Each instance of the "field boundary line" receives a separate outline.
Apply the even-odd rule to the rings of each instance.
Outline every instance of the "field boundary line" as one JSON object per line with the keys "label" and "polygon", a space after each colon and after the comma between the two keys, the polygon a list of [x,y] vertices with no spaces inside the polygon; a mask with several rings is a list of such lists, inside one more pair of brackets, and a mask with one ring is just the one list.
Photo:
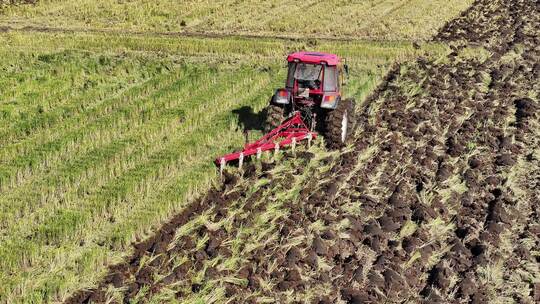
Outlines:
{"label": "field boundary line", "polygon": [[[35,32],[44,33],[85,34],[103,34],[107,35],[116,34],[132,36],[149,37],[174,37],[197,38],[207,38],[212,39],[231,38],[257,40],[262,40],[267,39],[272,40],[297,41],[323,40],[327,41],[346,42],[386,43],[410,43],[423,41],[423,39],[380,39],[365,37],[346,37],[332,36],[306,35],[302,37],[298,36],[276,35],[260,34],[262,35],[243,33],[213,32],[195,32],[191,31],[171,32],[147,31],[141,31],[99,28],[74,28],[54,27],[31,25],[16,27],[0,23],[0,33],[11,32]],[[426,42],[432,39],[427,39]]]}

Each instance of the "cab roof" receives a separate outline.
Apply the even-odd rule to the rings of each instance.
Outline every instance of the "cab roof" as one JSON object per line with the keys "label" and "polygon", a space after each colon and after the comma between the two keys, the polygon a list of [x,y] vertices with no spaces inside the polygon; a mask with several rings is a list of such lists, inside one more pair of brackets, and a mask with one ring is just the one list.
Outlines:
{"label": "cab roof", "polygon": [[316,64],[321,64],[321,62],[326,62],[327,65],[334,66],[339,64],[340,59],[337,55],[333,54],[326,53],[320,52],[311,52],[301,51],[303,52],[298,52],[290,54],[287,59],[289,63],[297,60],[301,62]]}

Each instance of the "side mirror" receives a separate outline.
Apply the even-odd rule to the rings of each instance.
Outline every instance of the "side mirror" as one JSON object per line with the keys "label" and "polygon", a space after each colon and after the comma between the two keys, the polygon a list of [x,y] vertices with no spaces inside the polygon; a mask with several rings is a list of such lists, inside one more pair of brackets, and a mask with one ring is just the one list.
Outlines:
{"label": "side mirror", "polygon": [[346,63],[345,65],[344,63],[343,68],[344,75],[341,75],[340,80],[341,78],[342,86],[346,86],[349,79],[349,67]]}

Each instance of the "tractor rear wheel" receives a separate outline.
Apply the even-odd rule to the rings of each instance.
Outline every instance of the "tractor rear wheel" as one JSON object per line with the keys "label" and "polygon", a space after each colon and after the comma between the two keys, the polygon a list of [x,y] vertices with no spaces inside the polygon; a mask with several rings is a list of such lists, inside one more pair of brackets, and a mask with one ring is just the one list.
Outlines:
{"label": "tractor rear wheel", "polygon": [[266,119],[264,125],[264,133],[268,133],[277,127],[282,123],[285,116],[285,111],[284,107],[273,104],[269,104],[266,109]]}
{"label": "tractor rear wheel", "polygon": [[353,128],[354,123],[355,105],[355,99],[345,99],[339,103],[336,109],[326,113],[325,122],[325,140],[329,148],[334,149],[338,149],[344,147]]}

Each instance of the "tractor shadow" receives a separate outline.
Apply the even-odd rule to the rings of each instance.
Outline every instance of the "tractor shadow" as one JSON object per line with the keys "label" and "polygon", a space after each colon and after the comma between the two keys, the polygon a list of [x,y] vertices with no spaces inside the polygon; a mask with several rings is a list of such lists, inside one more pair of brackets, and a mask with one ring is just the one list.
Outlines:
{"label": "tractor shadow", "polygon": [[250,131],[264,131],[263,125],[267,114],[265,109],[257,113],[254,112],[252,107],[248,106],[243,106],[239,108],[231,111],[238,116],[238,128],[246,134]]}

